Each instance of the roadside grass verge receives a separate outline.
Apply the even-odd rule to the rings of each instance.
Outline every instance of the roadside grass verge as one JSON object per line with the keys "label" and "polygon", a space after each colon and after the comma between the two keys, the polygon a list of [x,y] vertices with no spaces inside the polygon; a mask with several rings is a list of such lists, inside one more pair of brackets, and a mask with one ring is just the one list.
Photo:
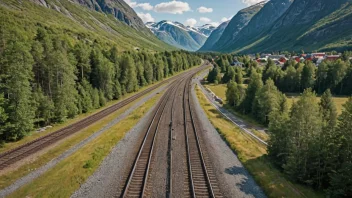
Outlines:
{"label": "roadside grass verge", "polygon": [[0,184],[0,189],[3,189],[15,182],[18,179],[28,174],[32,171],[44,165],[53,159],[57,157],[80,142],[94,133],[98,131],[106,125],[124,112],[131,107],[140,100],[140,99],[120,109],[108,116],[100,120],[88,127],[62,140],[57,143],[58,145],[52,148],[48,148],[48,150],[45,154],[41,155],[36,159],[30,162],[26,162],[17,169],[15,170],[6,172],[1,175]]}
{"label": "roadside grass verge", "polygon": [[320,197],[324,197],[322,193],[314,191],[314,190],[308,187],[290,182],[279,170],[274,167],[266,156],[267,152],[265,146],[256,141],[251,138],[239,128],[221,115],[209,102],[203,94],[201,90],[197,87],[196,89],[197,97],[208,118],[222,137],[236,154],[247,170],[249,171],[256,181],[262,188],[268,197],[290,197],[294,198],[301,197],[307,197],[311,198]]}
{"label": "roadside grass verge", "polygon": [[151,99],[131,113],[128,117],[124,119],[109,129],[97,138],[80,149],[74,154],[67,158],[32,182],[24,186],[9,196],[10,197],[70,197],[73,192],[79,188],[81,184],[83,184],[90,175],[94,173],[104,159],[110,152],[115,145],[123,138],[125,134],[135,126],[138,122],[157,101],[163,94],[159,94]]}

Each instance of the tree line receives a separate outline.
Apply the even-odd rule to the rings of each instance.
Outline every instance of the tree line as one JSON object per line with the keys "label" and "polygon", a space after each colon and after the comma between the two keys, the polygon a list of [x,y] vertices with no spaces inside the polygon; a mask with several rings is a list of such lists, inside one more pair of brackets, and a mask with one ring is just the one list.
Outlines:
{"label": "tree line", "polygon": [[134,92],[145,86],[161,80],[178,72],[200,64],[201,60],[198,56],[184,51],[162,52],[130,51],[119,53],[117,47],[103,44],[96,40],[92,41],[82,38],[72,42],[72,38],[56,33],[49,28],[39,27],[34,38],[29,38],[18,32],[5,33],[0,29],[0,142],[20,140],[36,127],[43,126],[64,121],[68,118],[72,118],[81,113],[86,113],[103,106],[109,101],[118,99],[127,93]]}
{"label": "tree line", "polygon": [[[351,78],[351,64],[346,60],[338,60],[334,62],[324,62],[318,68],[310,62],[296,63],[288,62],[282,69],[276,66],[269,60],[268,64],[262,69],[254,62],[241,59],[246,64],[244,69],[248,75],[248,88],[244,86],[237,76],[242,76],[242,69],[230,67],[224,55],[224,61],[216,60],[215,66],[208,76],[208,81],[227,83],[226,100],[229,106],[238,112],[251,116],[260,122],[269,126],[269,133],[270,137],[268,149],[268,156],[277,167],[294,181],[308,185],[320,190],[324,190],[329,197],[352,197],[352,191],[352,97],[346,102],[342,114],[338,115],[332,96],[331,90],[337,93],[351,94],[352,89],[347,81]],[[298,101],[293,104],[291,109],[288,105],[287,98],[281,91],[294,87],[296,92],[303,91]],[[322,94],[319,102],[317,98],[317,92]],[[321,75],[319,71],[326,71],[326,75]],[[295,71],[292,76],[290,71]],[[322,80],[319,76],[325,77]],[[288,77],[295,76],[295,78]]]}

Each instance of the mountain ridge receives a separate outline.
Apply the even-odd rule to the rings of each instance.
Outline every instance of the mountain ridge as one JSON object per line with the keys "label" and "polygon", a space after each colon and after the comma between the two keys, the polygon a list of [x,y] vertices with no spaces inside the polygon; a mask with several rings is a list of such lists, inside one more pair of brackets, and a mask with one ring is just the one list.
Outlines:
{"label": "mountain ridge", "polygon": [[149,22],[145,25],[161,40],[171,45],[181,49],[191,51],[195,51],[199,49],[205,42],[210,34],[215,28],[215,27],[208,24],[198,27],[194,27],[186,26],[179,22],[174,22],[167,20],[163,20],[157,23],[153,22]]}

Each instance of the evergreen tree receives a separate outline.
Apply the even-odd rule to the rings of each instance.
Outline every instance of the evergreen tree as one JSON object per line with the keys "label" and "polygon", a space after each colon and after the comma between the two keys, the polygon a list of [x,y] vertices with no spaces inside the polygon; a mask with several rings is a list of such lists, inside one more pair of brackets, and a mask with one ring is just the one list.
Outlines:
{"label": "evergreen tree", "polygon": [[336,131],[339,133],[336,144],[338,145],[337,151],[335,155],[336,162],[338,163],[333,172],[330,174],[331,178],[330,185],[331,185],[330,189],[330,195],[334,197],[351,197],[352,195],[352,145],[351,147],[352,141],[352,98],[349,99],[344,106],[344,110],[339,117],[339,123]]}
{"label": "evergreen tree", "polygon": [[315,67],[312,62],[308,61],[309,62],[306,62],[303,68],[301,80],[301,84],[303,89],[312,88],[314,88],[313,87],[315,83]]}
{"label": "evergreen tree", "polygon": [[241,85],[239,85],[235,82],[231,81],[227,84],[226,99],[226,100],[230,106],[237,108],[241,103],[244,97],[244,91]]}
{"label": "evergreen tree", "polygon": [[224,75],[221,81],[223,82],[221,83],[228,83],[230,81],[234,81],[235,79],[236,73],[233,67],[229,67],[225,74]]}
{"label": "evergreen tree", "polygon": [[23,138],[26,134],[32,130],[34,121],[35,111],[33,107],[32,96],[30,82],[32,79],[32,71],[33,59],[29,51],[29,47],[18,41],[12,41],[8,42],[1,58],[0,64],[4,70],[0,71],[2,73],[0,81],[4,83],[2,88],[5,94],[7,101],[8,124],[6,130],[2,133],[6,140],[17,140]]}
{"label": "evergreen tree", "polygon": [[275,85],[273,80],[269,79],[270,80],[267,80],[264,86],[257,92],[253,103],[253,107],[252,114],[261,122],[265,124],[269,124],[269,114],[272,112],[281,110],[284,102],[286,101],[284,95],[279,91]]}
{"label": "evergreen tree", "polygon": [[243,77],[242,68],[240,67],[236,67],[235,74],[235,80],[237,84],[242,84],[243,82]]}
{"label": "evergreen tree", "polygon": [[316,169],[320,165],[314,164],[319,154],[319,137],[322,131],[322,117],[320,113],[320,109],[318,104],[316,100],[316,95],[310,89],[306,89],[297,103],[294,104],[291,111],[291,117],[289,123],[289,127],[291,135],[289,135],[289,145],[288,151],[287,162],[284,166],[285,172],[295,180],[308,184],[312,184],[313,182],[310,177],[310,174],[316,173]]}
{"label": "evergreen tree", "polygon": [[252,69],[250,80],[248,87],[246,91],[246,97],[242,105],[242,109],[245,114],[248,114],[252,112],[252,106],[256,95],[258,91],[262,88],[263,84],[262,80],[261,79],[261,75],[254,69]]}

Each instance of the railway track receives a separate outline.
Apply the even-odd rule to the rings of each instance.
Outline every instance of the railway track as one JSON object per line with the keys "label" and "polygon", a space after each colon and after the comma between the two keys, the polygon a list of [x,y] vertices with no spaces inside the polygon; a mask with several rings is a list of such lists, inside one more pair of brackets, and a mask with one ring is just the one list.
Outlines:
{"label": "railway track", "polygon": [[152,183],[153,176],[150,175],[153,164],[152,161],[154,152],[166,152],[164,151],[157,151],[153,148],[157,142],[156,139],[158,133],[158,129],[162,119],[164,111],[170,106],[171,110],[169,139],[169,161],[167,162],[169,167],[168,174],[168,189],[166,189],[168,197],[174,197],[172,194],[172,180],[177,178],[173,178],[172,169],[173,159],[172,155],[173,149],[173,137],[172,124],[174,113],[174,108],[177,108],[175,104],[175,98],[178,93],[179,95],[178,89],[180,85],[184,86],[183,91],[179,91],[183,94],[182,104],[183,108],[185,141],[187,147],[185,156],[187,157],[187,164],[185,176],[187,180],[185,183],[184,194],[187,197],[222,197],[219,187],[218,187],[215,175],[211,167],[209,159],[204,156],[198,135],[197,126],[200,123],[195,119],[190,98],[191,81],[196,71],[180,80],[175,82],[169,89],[160,101],[158,107],[155,111],[146,131],[146,133],[137,154],[120,195],[120,197],[150,197],[152,196],[149,191],[148,183]]}
{"label": "railway track", "polygon": [[204,151],[202,149],[199,133],[197,126],[199,123],[195,117],[193,111],[193,104],[190,98],[191,82],[190,78],[189,81],[185,87],[184,92],[184,100],[183,100],[185,131],[186,137],[187,167],[189,175],[188,176],[190,187],[190,197],[222,197],[219,187],[217,183],[215,175],[211,167],[210,162],[204,155]]}
{"label": "railway track", "polygon": [[146,188],[149,176],[149,171],[151,167],[151,162],[156,138],[161,119],[167,105],[168,101],[175,93],[175,91],[182,80],[182,79],[175,82],[169,89],[163,97],[159,103],[157,109],[154,113],[152,120],[149,125],[138,153],[136,158],[132,166],[132,169],[129,175],[124,188],[122,192],[121,197],[146,197]]}
{"label": "railway track", "polygon": [[8,151],[0,154],[0,171],[23,159],[63,139],[85,128],[107,116],[111,114],[117,110],[125,106],[147,94],[156,89],[162,85],[171,82],[188,74],[184,73],[173,77],[149,88],[122,101],[99,112],[77,122],[54,132],[39,138]]}

